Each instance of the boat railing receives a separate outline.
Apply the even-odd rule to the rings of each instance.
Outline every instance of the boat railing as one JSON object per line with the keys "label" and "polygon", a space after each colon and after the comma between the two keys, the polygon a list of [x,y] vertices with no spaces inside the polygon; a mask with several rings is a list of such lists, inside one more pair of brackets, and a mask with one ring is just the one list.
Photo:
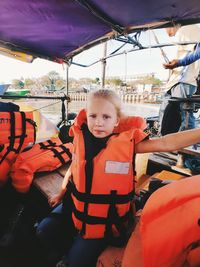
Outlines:
{"label": "boat railing", "polygon": [[65,102],[65,100],[69,102],[70,101],[70,97],[68,95],[58,96],[46,96],[42,95],[44,96],[33,95],[19,96],[11,96],[13,95],[8,96],[0,95],[0,98],[5,99],[22,99],[20,98],[25,99],[41,99],[56,100],[62,100],[60,101],[64,100]]}

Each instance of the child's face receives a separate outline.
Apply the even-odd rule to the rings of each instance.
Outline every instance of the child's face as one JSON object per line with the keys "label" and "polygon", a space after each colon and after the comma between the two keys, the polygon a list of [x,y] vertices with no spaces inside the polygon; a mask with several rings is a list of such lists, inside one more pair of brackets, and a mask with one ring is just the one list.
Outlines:
{"label": "child's face", "polygon": [[111,134],[113,131],[114,127],[118,125],[118,119],[116,110],[114,105],[110,102],[104,99],[100,98],[93,98],[87,102],[87,124],[90,131],[94,136],[98,138],[102,138],[107,136]]}

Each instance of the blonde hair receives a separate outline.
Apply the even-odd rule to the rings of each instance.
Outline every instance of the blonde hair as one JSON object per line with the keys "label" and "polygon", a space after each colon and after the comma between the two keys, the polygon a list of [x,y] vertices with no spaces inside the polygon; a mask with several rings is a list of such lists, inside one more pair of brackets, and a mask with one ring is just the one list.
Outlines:
{"label": "blonde hair", "polygon": [[116,110],[117,115],[120,119],[123,115],[122,114],[121,100],[117,93],[111,90],[103,89],[98,89],[100,90],[91,91],[88,95],[87,101],[92,101],[93,98],[101,98],[106,100],[113,104]]}

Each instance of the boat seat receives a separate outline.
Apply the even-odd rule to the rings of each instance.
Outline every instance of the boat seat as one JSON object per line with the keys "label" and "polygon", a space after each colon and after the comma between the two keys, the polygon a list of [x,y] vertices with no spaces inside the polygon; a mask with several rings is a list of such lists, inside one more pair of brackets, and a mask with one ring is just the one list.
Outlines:
{"label": "boat seat", "polygon": [[57,194],[59,191],[60,190],[63,179],[64,176],[69,166],[70,165],[65,165],[67,166],[63,166],[52,172],[46,172],[35,174],[33,182],[33,186],[40,192],[41,192],[43,196],[47,199]]}
{"label": "boat seat", "polygon": [[62,183],[63,177],[61,174],[56,171],[53,171],[53,172],[45,174],[36,175],[36,178],[34,178],[33,183],[33,184],[47,199],[55,195],[56,195],[57,192],[59,192],[59,188],[60,188]]}
{"label": "boat seat", "polygon": [[34,177],[29,194],[29,204],[36,219],[39,220],[43,218],[48,215],[52,208],[49,204],[48,201],[49,198],[57,194],[60,190],[63,179],[64,176],[69,166],[68,164],[65,166],[63,166],[51,172],[47,172],[35,173]]}

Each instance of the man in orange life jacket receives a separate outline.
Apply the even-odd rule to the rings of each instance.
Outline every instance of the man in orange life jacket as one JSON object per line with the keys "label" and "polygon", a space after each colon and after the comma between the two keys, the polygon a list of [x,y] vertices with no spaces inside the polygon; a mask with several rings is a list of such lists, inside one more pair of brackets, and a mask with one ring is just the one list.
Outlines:
{"label": "man in orange life jacket", "polygon": [[103,250],[110,244],[118,246],[122,245],[127,241],[131,220],[133,213],[131,208],[134,192],[134,178],[135,172],[134,161],[136,153],[145,153],[159,151],[172,151],[193,144],[200,140],[200,129],[176,133],[159,138],[150,140],[144,132],[146,125],[144,120],[139,117],[134,117],[122,116],[120,99],[116,93],[110,90],[98,90],[89,94],[86,111],[82,110],[77,117],[75,122],[70,131],[74,138],[74,145],[72,163],[65,176],[60,193],[48,201],[52,207],[61,202],[62,198],[67,199],[64,204],[66,213],[62,216],[63,212],[62,205],[60,205],[54,209],[50,216],[42,220],[37,229],[37,235],[39,239],[46,248],[50,256],[49,260],[56,261],[65,251],[65,257],[55,266],[59,267],[63,266],[78,267],[94,267],[98,257]]}

